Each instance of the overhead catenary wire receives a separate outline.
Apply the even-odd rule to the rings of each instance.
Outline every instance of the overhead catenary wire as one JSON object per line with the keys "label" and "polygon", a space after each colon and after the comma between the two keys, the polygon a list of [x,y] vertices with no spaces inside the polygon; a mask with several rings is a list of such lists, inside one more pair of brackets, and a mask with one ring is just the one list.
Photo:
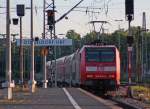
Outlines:
{"label": "overhead catenary wire", "polygon": [[85,0],[82,0],[79,2],[68,11],[61,16],[60,18],[55,21],[56,23],[63,19],[65,17],[74,9]]}

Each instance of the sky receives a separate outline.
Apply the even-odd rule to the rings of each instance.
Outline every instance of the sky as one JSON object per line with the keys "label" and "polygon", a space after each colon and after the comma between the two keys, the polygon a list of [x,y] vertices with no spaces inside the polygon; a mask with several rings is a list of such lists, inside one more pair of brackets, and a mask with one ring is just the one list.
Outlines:
{"label": "sky", "polygon": [[[72,29],[83,36],[93,30],[93,28],[91,24],[89,24],[90,21],[95,20],[106,21],[110,23],[103,25],[106,30],[105,32],[110,33],[118,29],[118,25],[120,24],[120,28],[124,28],[127,29],[128,27],[128,23],[125,19],[125,0],[84,0],[83,2],[68,15],[67,14],[68,20],[64,19],[57,23],[56,26],[56,34],[66,34],[67,31]],[[142,13],[146,11],[147,28],[150,28],[150,10],[149,3],[150,5],[150,0],[134,0],[134,21],[132,21],[131,25],[134,26],[141,26],[142,24]],[[33,0],[34,8],[34,36],[37,37],[41,37],[41,36],[43,29],[43,0]],[[55,0],[56,11],[56,20],[76,4],[81,0]],[[6,4],[6,0],[0,0],[0,34],[5,33],[6,31],[6,8],[5,10]],[[30,37],[30,10],[25,9],[25,15],[23,18],[23,37]],[[11,14],[11,19],[17,17],[15,8],[17,3],[18,4],[25,4],[25,7],[30,7],[30,0],[10,0]],[[12,34],[19,33],[19,25],[15,26],[16,25],[11,24],[11,32]],[[96,31],[99,31],[101,24],[96,24]],[[120,20],[120,19],[124,20],[121,22],[117,22],[114,20]],[[48,3],[51,3],[51,0],[47,0]],[[91,11],[97,12],[98,13],[92,13]],[[85,11],[90,11],[90,12],[85,13],[87,12]],[[58,37],[62,37],[64,36],[60,36]]]}

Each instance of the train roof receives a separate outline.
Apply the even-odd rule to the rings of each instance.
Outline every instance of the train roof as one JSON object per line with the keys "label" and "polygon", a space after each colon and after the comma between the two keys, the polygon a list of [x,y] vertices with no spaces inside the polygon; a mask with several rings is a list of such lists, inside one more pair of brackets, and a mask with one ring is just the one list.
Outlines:
{"label": "train roof", "polygon": [[60,62],[64,63],[64,62],[66,58],[66,56],[56,59],[56,62]]}
{"label": "train roof", "polygon": [[84,48],[94,47],[92,48],[97,47],[98,48],[99,47],[104,48],[108,48],[106,47],[111,48],[116,48],[116,46],[114,45],[98,45],[100,46],[96,45],[85,45],[81,48],[80,52],[82,52]]}
{"label": "train roof", "polygon": [[66,57],[65,61],[72,60],[73,60],[75,53],[72,54],[67,56]]}

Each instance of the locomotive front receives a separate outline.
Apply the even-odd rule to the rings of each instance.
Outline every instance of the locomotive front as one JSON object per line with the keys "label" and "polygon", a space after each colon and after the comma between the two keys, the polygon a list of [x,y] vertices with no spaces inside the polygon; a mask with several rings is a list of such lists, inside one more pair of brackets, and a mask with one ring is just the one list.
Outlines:
{"label": "locomotive front", "polygon": [[86,48],[85,46],[81,53],[81,62],[80,66],[81,78],[81,83],[91,88],[101,89],[105,91],[114,90],[118,87],[120,79],[120,63],[119,52],[115,46],[87,46]]}

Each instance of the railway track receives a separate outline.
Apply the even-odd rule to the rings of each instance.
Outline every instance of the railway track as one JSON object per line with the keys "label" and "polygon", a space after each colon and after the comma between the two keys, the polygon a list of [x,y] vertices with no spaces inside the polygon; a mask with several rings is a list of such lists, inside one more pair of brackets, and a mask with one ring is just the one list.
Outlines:
{"label": "railway track", "polygon": [[107,94],[105,95],[92,90],[87,89],[83,88],[82,89],[84,90],[90,93],[91,93],[96,96],[102,98],[107,101],[109,102],[113,102],[118,103],[115,105],[122,107],[124,109],[150,109],[150,106],[141,102],[141,101],[136,100],[132,98],[117,96],[112,95],[108,94],[110,95]]}

